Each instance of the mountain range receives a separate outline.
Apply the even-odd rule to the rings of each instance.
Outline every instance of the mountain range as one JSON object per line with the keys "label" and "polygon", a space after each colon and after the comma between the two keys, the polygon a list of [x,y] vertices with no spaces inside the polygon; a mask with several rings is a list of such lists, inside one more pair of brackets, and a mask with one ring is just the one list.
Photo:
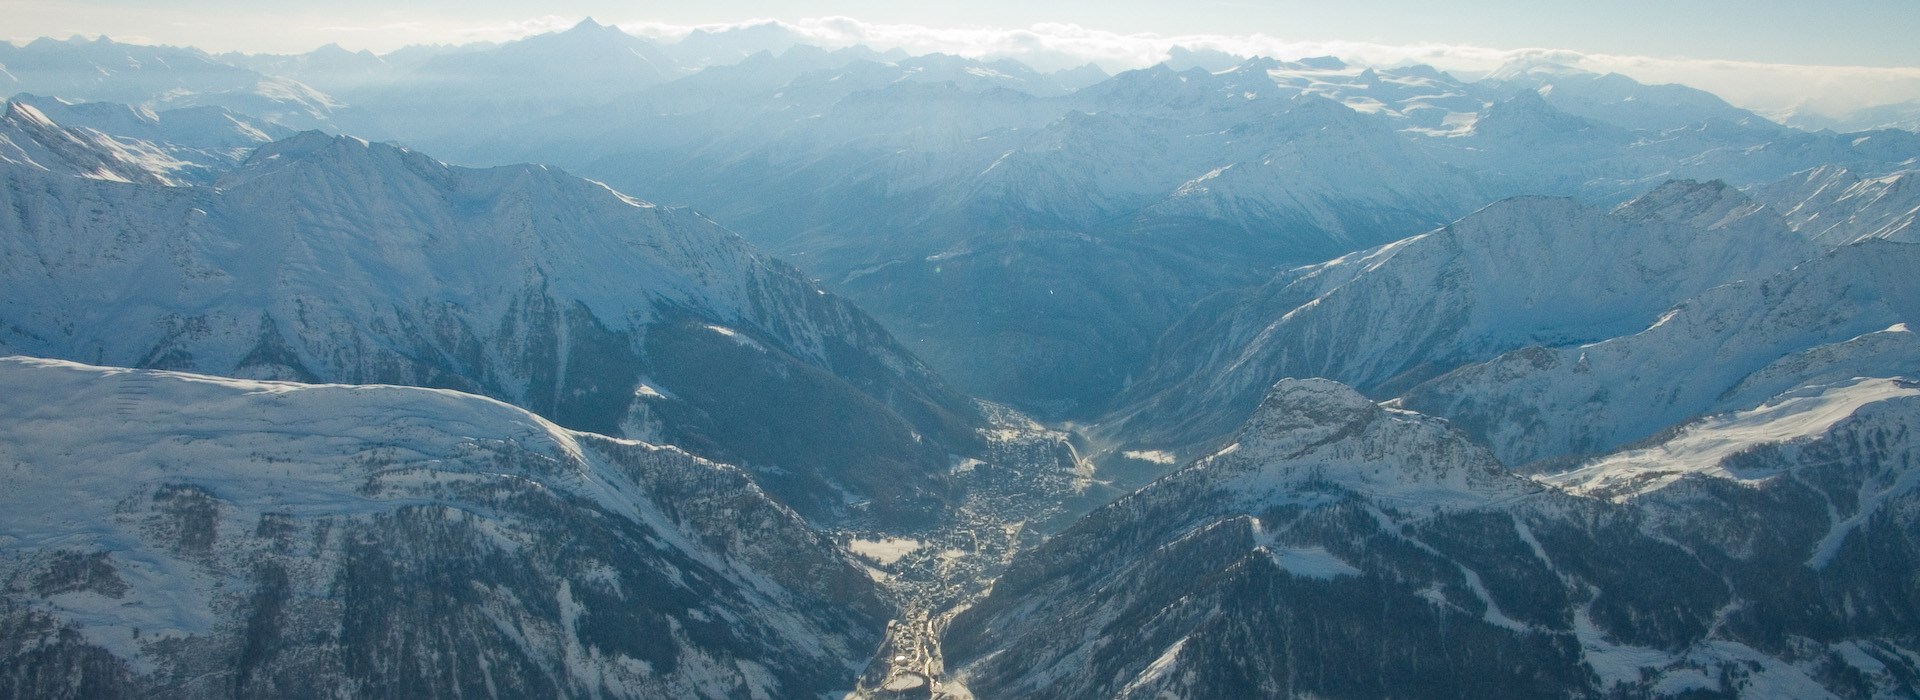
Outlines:
{"label": "mountain range", "polygon": [[1514,472],[1449,422],[1376,404],[1349,388],[1326,380],[1281,380],[1225,448],[1094,512],[1015,561],[986,598],[955,615],[946,631],[946,650],[958,681],[980,696],[1121,697],[1384,696],[1689,697],[1875,697],[1911,693],[1916,664],[1910,648],[1917,607],[1914,445],[1916,384],[1899,378],[1801,385],[1753,409],[1714,415],[1686,429],[1539,481]]}
{"label": "mountain range", "polygon": [[108,182],[10,166],[3,190],[6,287],[0,347],[8,352],[133,367],[189,370],[241,377],[452,388],[511,401],[573,428],[688,445],[704,454],[761,468],[770,488],[812,517],[906,519],[937,511],[950,461],[981,452],[981,409],[949,388],[858,310],[699,214],[656,206],[538,165],[468,171],[400,148],[309,132],[263,146],[208,186],[178,187]]}
{"label": "mountain range", "polygon": [[1159,66],[1118,72],[814,43],[795,26],[765,21],[653,39],[593,21],[504,43],[252,56],[82,38],[1,45],[0,306],[0,695],[28,697],[487,696],[596,697],[1781,697],[1900,698],[1920,693],[1919,300],[1919,139],[1891,108],[1845,133],[1773,121],[1704,92],[1527,59],[1469,79],[1425,65],[1253,57],[1175,46]]}

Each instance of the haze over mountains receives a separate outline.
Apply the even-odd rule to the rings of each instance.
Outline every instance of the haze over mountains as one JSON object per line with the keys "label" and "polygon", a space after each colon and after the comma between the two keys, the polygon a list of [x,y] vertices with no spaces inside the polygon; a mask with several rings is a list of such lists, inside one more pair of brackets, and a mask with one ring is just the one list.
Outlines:
{"label": "haze over mountains", "polygon": [[589,19],[567,30],[504,43],[266,57],[81,39],[1,46],[0,309],[0,610],[0,687],[17,696],[245,697],[302,695],[728,697],[1903,697],[1920,692],[1920,451],[1915,444],[1920,318],[1920,134],[1899,128],[1809,131],[1776,123],[1703,91],[1525,61],[1470,81],[1425,65],[1270,59],[1179,48],[1151,69],[1040,71],[1018,61],[814,46],[772,24],[656,42]]}

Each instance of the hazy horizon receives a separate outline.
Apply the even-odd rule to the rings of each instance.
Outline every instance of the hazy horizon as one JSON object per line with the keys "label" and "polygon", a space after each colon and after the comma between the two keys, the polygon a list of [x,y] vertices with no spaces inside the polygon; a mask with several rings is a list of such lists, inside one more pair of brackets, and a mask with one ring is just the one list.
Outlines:
{"label": "hazy horizon", "polygon": [[[1920,100],[1920,45],[1877,37],[1905,22],[1872,22],[1835,40],[1787,3],[1766,2],[1725,19],[1723,32],[1695,32],[1691,27],[1714,20],[1698,3],[1663,4],[1673,16],[1658,23],[1614,11],[1604,23],[1586,10],[1504,11],[1496,26],[1474,30],[1461,20],[1475,13],[1452,12],[1445,21],[1390,1],[1390,18],[1369,23],[1355,17],[1368,4],[1334,9],[1209,2],[1179,13],[1123,2],[1110,11],[1069,13],[1082,21],[1049,21],[1062,14],[1056,6],[1043,15],[994,2],[972,10],[897,10],[860,2],[805,3],[832,13],[778,12],[772,4],[738,1],[693,9],[651,8],[641,11],[611,3],[573,2],[534,15],[519,4],[482,3],[456,17],[436,2],[395,8],[348,3],[271,11],[224,2],[192,4],[223,19],[181,18],[181,2],[130,6],[117,2],[15,2],[3,2],[16,45],[41,37],[104,36],[126,43],[190,46],[212,53],[303,53],[328,44],[383,54],[411,45],[505,42],[569,27],[586,17],[668,43],[698,29],[713,31],[776,23],[813,44],[834,48],[862,44],[881,50],[900,48],[912,54],[947,53],[982,59],[1015,58],[1046,71],[1093,62],[1109,72],[1152,66],[1174,45],[1288,59],[1327,54],[1371,66],[1416,62],[1473,75],[1515,60],[1546,60],[1596,72],[1617,72],[1647,83],[1681,83],[1713,92],[1736,104],[1774,117],[1801,109],[1834,117],[1880,105]],[[1920,17],[1918,6],[1883,9],[1883,14]],[[1234,22],[1222,8],[1239,8],[1249,19]],[[1742,42],[1722,34],[1746,34]]]}

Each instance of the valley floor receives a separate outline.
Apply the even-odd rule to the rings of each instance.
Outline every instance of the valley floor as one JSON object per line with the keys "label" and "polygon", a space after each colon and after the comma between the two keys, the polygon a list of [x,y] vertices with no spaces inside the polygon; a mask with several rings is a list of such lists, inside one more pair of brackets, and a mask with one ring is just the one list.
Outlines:
{"label": "valley floor", "polygon": [[849,699],[921,698],[972,700],[972,692],[945,666],[940,640],[950,619],[985,594],[1015,556],[1043,540],[1047,524],[1075,511],[1076,499],[1085,492],[1088,464],[1069,448],[1066,433],[1042,429],[1011,414],[1000,416],[991,462],[965,464],[955,470],[968,495],[944,526],[929,532],[906,534],[842,533],[873,575],[897,598],[901,616],[889,622],[887,633]]}

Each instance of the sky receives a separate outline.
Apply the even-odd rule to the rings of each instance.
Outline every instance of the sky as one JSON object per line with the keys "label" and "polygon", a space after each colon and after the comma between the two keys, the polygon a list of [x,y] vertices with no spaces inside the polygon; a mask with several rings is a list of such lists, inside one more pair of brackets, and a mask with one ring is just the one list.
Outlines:
{"label": "sky", "polygon": [[692,28],[779,19],[826,43],[1021,58],[1045,68],[1094,61],[1111,71],[1151,65],[1174,43],[1286,58],[1327,54],[1383,65],[1410,59],[1465,73],[1489,70],[1510,59],[1540,55],[1593,70],[1621,72],[1646,82],[1681,82],[1717,92],[1737,104],[1775,113],[1803,104],[1826,113],[1920,98],[1920,3],[1913,0],[1586,0],[1313,0],[974,0],[970,2],[907,0],[707,0],[696,2],[445,0],[279,0],[0,0],[0,37],[22,42],[40,36],[106,35],[124,41],[195,46],[209,51],[302,52],[326,43],[383,52],[411,44],[501,41],[568,26],[585,16],[671,41]]}

